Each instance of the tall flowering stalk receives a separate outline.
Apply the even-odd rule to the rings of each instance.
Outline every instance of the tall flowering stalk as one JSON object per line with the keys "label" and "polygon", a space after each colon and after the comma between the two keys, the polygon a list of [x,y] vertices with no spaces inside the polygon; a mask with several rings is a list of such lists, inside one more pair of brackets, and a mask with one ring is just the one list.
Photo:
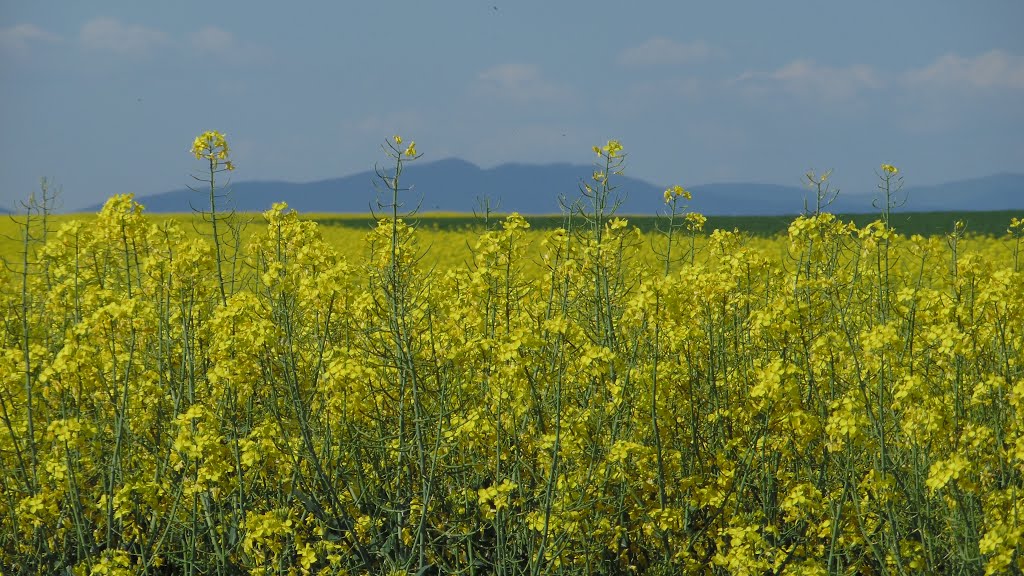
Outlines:
{"label": "tall flowering stalk", "polygon": [[891,212],[895,208],[905,205],[907,199],[905,195],[901,198],[900,193],[903,187],[903,177],[899,175],[899,170],[896,166],[889,164],[882,164],[879,175],[880,183],[877,185],[880,192],[880,197],[875,200],[874,204],[875,208],[880,210],[883,221],[887,230],[891,228]]}
{"label": "tall flowering stalk", "polygon": [[217,131],[206,131],[195,138],[192,145],[191,152],[198,160],[205,160],[207,164],[207,170],[204,177],[192,176],[197,180],[208,184],[209,196],[209,216],[212,228],[216,255],[216,267],[222,304],[227,305],[227,291],[223,268],[223,262],[224,258],[221,237],[221,233],[218,229],[218,215],[217,200],[220,195],[216,181],[217,175],[225,172],[229,172],[235,169],[234,165],[229,158],[229,147],[224,134]]}
{"label": "tall flowering stalk", "polygon": [[681,227],[680,218],[686,211],[686,206],[684,202],[692,199],[692,194],[682,186],[674,185],[664,191],[664,199],[666,206],[667,227],[663,232],[666,242],[664,261],[664,271],[666,275],[669,273],[672,262],[672,254],[673,242],[677,229]]}

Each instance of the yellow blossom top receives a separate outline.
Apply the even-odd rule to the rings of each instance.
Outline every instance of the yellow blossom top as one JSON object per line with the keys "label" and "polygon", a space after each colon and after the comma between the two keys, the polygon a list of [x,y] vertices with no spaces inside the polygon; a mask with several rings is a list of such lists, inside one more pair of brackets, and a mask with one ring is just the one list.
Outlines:
{"label": "yellow blossom top", "polygon": [[229,152],[229,147],[224,134],[217,131],[205,131],[194,139],[191,149],[191,153],[198,159],[207,159],[212,161],[216,165],[222,160],[226,161],[224,166],[229,170],[234,170],[234,165],[228,160]]}

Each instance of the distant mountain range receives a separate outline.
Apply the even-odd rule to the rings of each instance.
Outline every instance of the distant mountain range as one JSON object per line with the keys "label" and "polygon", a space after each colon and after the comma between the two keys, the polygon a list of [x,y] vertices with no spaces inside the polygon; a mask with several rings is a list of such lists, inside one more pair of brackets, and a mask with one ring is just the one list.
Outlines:
{"label": "distant mountain range", "polygon": [[[402,195],[408,209],[419,205],[422,211],[470,212],[479,204],[477,199],[486,195],[500,212],[517,211],[524,214],[547,214],[560,212],[559,197],[578,198],[581,184],[590,182],[593,166],[568,164],[506,164],[485,170],[460,159],[448,159],[428,163],[407,165],[400,184],[413,187]],[[376,208],[375,172],[367,171],[343,177],[306,183],[275,181],[249,181],[233,183],[230,188],[235,208],[240,211],[255,212],[266,210],[275,202],[284,201],[299,212],[364,213]],[[899,211],[968,211],[1024,209],[1024,174],[1000,174],[930,186],[905,188],[908,201]],[[692,186],[693,200],[689,203],[690,209],[709,215],[784,215],[801,213],[810,191],[801,187],[750,183],[716,183]],[[665,187],[627,176],[615,178],[624,199],[619,212],[623,214],[653,214],[663,208],[663,192]],[[150,213],[186,212],[206,206],[206,196],[186,188],[137,198]],[[841,194],[829,211],[840,213],[867,213],[875,211],[872,194]],[[86,210],[99,210],[98,204]]]}

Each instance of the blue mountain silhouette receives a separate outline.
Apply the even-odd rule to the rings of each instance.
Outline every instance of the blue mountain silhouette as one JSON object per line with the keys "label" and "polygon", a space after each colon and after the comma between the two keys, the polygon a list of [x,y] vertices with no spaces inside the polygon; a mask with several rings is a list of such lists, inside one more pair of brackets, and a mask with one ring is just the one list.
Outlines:
{"label": "blue mountain silhouette", "polygon": [[[484,169],[463,160],[453,158],[427,163],[408,165],[402,175],[401,185],[412,187],[400,195],[407,209],[419,206],[422,211],[470,212],[478,206],[478,199],[485,197],[502,212],[517,211],[524,214],[550,214],[560,212],[560,196],[572,201],[580,196],[580,185],[590,181],[593,166],[563,163],[549,164],[506,164]],[[338,178],[302,183],[275,181],[244,181],[230,184],[231,197],[237,210],[251,212],[265,211],[275,202],[284,201],[299,212],[366,213],[376,208],[377,188],[375,173],[371,170]],[[931,186],[906,188],[907,201],[900,211],[963,211],[1024,209],[1024,174],[1007,173]],[[783,215],[801,213],[810,191],[796,186],[750,183],[714,183],[688,187],[693,193],[690,209],[710,215]],[[664,185],[657,185],[626,175],[614,179],[623,202],[618,212],[624,214],[653,214],[662,209]],[[185,188],[137,198],[150,213],[186,212],[206,206],[206,195]],[[872,194],[844,194],[830,208],[831,212],[854,213],[875,213]]]}

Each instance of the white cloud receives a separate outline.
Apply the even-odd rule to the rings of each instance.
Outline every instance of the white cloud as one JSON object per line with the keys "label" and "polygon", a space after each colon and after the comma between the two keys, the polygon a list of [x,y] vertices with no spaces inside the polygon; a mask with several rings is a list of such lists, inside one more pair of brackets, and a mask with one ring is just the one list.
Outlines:
{"label": "white cloud", "polygon": [[216,26],[206,26],[188,36],[188,48],[192,53],[205,61],[217,64],[227,64],[231,66],[237,66],[254,64],[265,65],[272,59],[272,54],[263,47],[239,39],[232,32]]}
{"label": "white cloud", "polygon": [[850,99],[863,90],[880,88],[882,83],[875,71],[869,65],[857,64],[846,67],[831,67],[818,64],[810,60],[798,59],[770,72],[746,72],[734,80],[733,84],[749,87],[757,91],[780,89],[798,95],[805,95],[832,101]]}
{"label": "white cloud", "polygon": [[637,68],[683,64],[703,60],[710,55],[712,49],[704,42],[699,40],[687,43],[681,43],[665,37],[654,37],[639,45],[622,50],[616,60],[619,65],[632,68]]}
{"label": "white cloud", "polygon": [[235,46],[235,38],[232,33],[214,26],[207,26],[192,35],[190,39],[192,48],[198,52],[204,54],[213,55],[222,54],[232,50]]}
{"label": "white cloud", "polygon": [[147,55],[155,48],[167,42],[167,35],[161,31],[138,25],[125,24],[116,19],[108,18],[96,18],[85,23],[80,30],[79,40],[86,49],[112,53],[124,56],[143,57]]}
{"label": "white cloud", "polygon": [[0,55],[9,56],[26,57],[30,52],[32,46],[40,44],[55,44],[63,41],[59,36],[28,23],[0,29]]}
{"label": "white cloud", "polygon": [[571,99],[571,90],[566,86],[545,79],[538,68],[532,64],[510,63],[489,68],[478,74],[477,80],[479,89],[489,96],[498,97],[518,103],[551,102],[564,102]]}
{"label": "white cloud", "polygon": [[1014,55],[1001,50],[993,50],[972,58],[967,58],[952,53],[944,55],[925,67],[911,70],[904,76],[910,85],[921,86],[963,87],[978,89],[1024,89],[1024,56]]}

